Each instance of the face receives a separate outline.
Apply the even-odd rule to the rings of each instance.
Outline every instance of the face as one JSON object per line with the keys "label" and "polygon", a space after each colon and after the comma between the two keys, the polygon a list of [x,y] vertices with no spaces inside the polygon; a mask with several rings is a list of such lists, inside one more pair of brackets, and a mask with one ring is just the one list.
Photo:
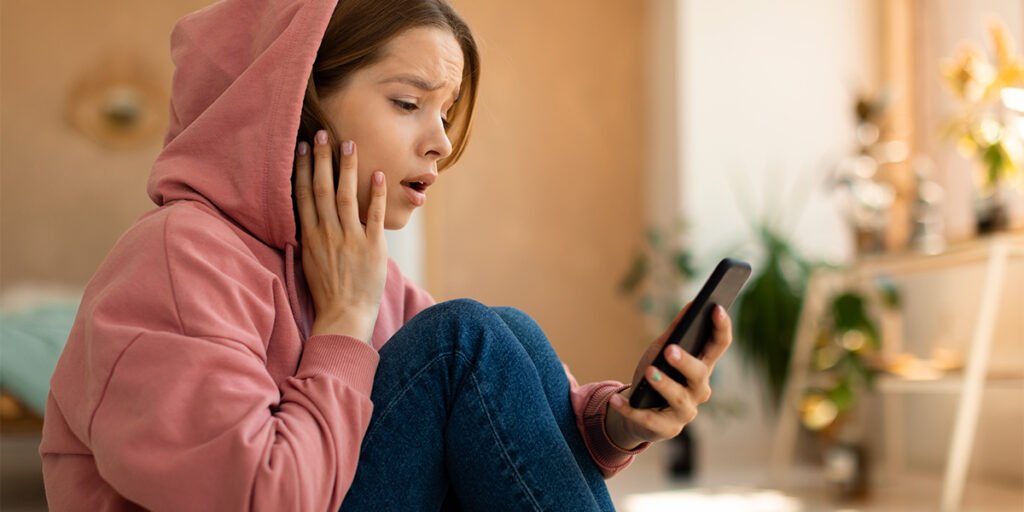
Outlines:
{"label": "face", "polygon": [[408,183],[437,177],[437,162],[451,154],[452,146],[446,132],[447,118],[461,85],[464,59],[459,44],[450,32],[436,28],[414,28],[399,34],[386,45],[383,58],[351,75],[343,88],[324,98],[323,105],[340,141],[352,140],[356,143],[359,179],[357,192],[361,222],[366,223],[372,173],[380,169],[385,175],[387,190],[387,205],[384,229],[400,229],[405,226],[414,210],[421,205],[429,191]]}

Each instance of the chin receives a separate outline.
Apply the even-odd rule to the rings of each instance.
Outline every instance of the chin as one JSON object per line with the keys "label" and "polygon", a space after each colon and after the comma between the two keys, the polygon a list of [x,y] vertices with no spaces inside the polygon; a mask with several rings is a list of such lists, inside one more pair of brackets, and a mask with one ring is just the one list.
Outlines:
{"label": "chin", "polygon": [[404,228],[408,223],[409,218],[408,214],[403,216],[399,216],[393,217],[389,216],[385,216],[384,227],[385,230],[400,230]]}

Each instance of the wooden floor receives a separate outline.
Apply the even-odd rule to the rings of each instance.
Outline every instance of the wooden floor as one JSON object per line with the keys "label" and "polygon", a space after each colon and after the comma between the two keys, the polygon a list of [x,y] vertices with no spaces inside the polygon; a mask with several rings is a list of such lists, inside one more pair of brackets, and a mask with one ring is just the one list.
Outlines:
{"label": "wooden floor", "polygon": [[39,512],[47,510],[41,472],[41,463],[38,456],[38,448],[40,437],[38,433],[17,432],[13,433],[4,432],[0,437],[0,509],[4,512]]}
{"label": "wooden floor", "polygon": [[[941,475],[904,476],[897,481],[874,481],[868,499],[855,502],[840,502],[830,496],[819,471],[809,468],[794,472],[791,485],[784,489],[767,484],[770,477],[763,468],[744,469],[699,476],[692,482],[673,481],[666,476],[663,446],[655,445],[624,472],[608,481],[609,490],[618,510],[622,512],[671,512],[691,510],[705,512],[937,512],[941,486]],[[1009,483],[971,482],[967,488],[962,510],[984,512],[1024,512],[1024,486]]]}
{"label": "wooden floor", "polygon": [[[672,481],[666,475],[664,445],[655,445],[626,470],[607,482],[618,511],[624,512],[675,512],[679,511],[730,512],[936,512],[940,486],[938,475],[931,477],[904,478],[897,482],[876,483],[869,501],[854,503],[837,503],[830,498],[816,471],[804,471],[795,478],[801,483],[788,489],[777,489],[764,484],[768,477],[763,470],[757,468],[733,471],[720,471],[712,475],[704,475],[689,483]],[[47,510],[36,453],[39,436],[22,434],[14,436],[7,435],[0,437],[0,507],[5,512],[39,512]],[[963,510],[985,512],[1024,512],[1024,487],[972,481],[966,492]]]}

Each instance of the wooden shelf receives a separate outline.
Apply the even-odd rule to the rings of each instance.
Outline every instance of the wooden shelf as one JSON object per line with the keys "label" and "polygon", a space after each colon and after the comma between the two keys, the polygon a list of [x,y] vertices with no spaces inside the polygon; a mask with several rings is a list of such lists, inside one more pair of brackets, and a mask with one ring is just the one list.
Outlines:
{"label": "wooden shelf", "polygon": [[[964,377],[960,374],[953,374],[934,379],[914,379],[893,375],[880,375],[876,381],[876,390],[881,393],[960,393],[964,386]],[[985,385],[985,390],[1007,390],[1024,391],[1024,374],[1013,376],[988,375]]]}
{"label": "wooden shelf", "polygon": [[1005,245],[1009,252],[1010,257],[1024,257],[1024,232],[1015,232],[988,236],[952,244],[939,254],[927,254],[919,252],[905,251],[886,253],[861,257],[851,269],[854,273],[876,275],[876,276],[893,274],[904,275],[938,271],[973,264],[983,264],[990,256],[993,245]]}
{"label": "wooden shelf", "polygon": [[815,380],[809,369],[819,320],[825,313],[827,297],[855,285],[880,277],[902,277],[916,274],[954,270],[977,265],[983,270],[977,313],[964,368],[931,380],[915,380],[891,374],[881,376],[876,383],[883,399],[887,466],[893,475],[904,469],[902,444],[897,433],[901,432],[900,393],[946,393],[955,395],[957,411],[937,506],[944,512],[951,512],[960,509],[967,480],[967,472],[984,391],[992,389],[1024,390],[1024,365],[995,369],[989,359],[997,322],[1005,289],[1016,284],[1007,282],[1007,267],[1024,259],[1024,232],[998,234],[952,245],[941,253],[932,255],[909,252],[885,254],[863,258],[847,268],[816,270],[810,278],[800,316],[790,364],[790,371],[777,424],[772,456],[773,472],[784,480],[792,461],[792,456],[799,427],[797,410],[805,388]]}

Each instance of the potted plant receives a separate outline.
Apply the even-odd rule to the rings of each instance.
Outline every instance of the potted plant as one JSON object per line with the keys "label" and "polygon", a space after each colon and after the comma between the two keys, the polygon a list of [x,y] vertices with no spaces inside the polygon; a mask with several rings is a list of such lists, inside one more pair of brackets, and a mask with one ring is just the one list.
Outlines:
{"label": "potted plant", "polygon": [[754,265],[756,271],[735,303],[734,342],[744,360],[767,385],[764,390],[773,412],[778,408],[787,378],[795,331],[812,265],[796,251],[793,245],[777,228],[765,221],[754,224],[759,248],[762,254],[761,262]]}
{"label": "potted plant", "polygon": [[1024,87],[1024,60],[1014,54],[1014,44],[1005,27],[993,22],[989,31],[995,56],[993,63],[982,50],[972,45],[963,45],[954,58],[944,63],[943,74],[949,88],[960,104],[960,111],[952,118],[944,129],[945,136],[955,141],[959,149],[968,156],[977,159],[979,172],[977,178],[979,193],[976,208],[978,216],[978,232],[983,233],[1006,229],[1010,225],[1008,203],[1014,195],[1014,182],[1019,180],[1024,161],[1024,134],[1007,123],[1010,115],[1004,103],[1005,91]]}
{"label": "potted plant", "polygon": [[[889,281],[881,280],[877,283],[879,294],[853,289],[843,290],[833,296],[824,316],[819,323],[819,330],[811,359],[809,382],[800,405],[801,422],[805,428],[816,435],[822,446],[825,477],[838,497],[845,499],[861,498],[867,493],[867,466],[864,445],[853,416],[862,395],[872,389],[877,371],[877,361],[882,345],[882,332],[870,314],[870,310],[897,311],[900,303],[899,293]],[[875,298],[879,303],[873,309],[871,303]]]}

